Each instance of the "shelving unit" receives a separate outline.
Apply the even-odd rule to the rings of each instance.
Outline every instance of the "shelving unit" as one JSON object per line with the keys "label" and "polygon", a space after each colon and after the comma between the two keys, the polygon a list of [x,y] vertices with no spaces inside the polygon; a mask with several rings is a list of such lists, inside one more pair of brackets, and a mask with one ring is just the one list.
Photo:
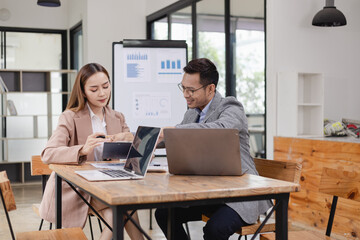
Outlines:
{"label": "shelving unit", "polygon": [[[31,178],[29,168],[29,163],[32,155],[39,155],[45,146],[48,139],[51,135],[57,124],[59,116],[66,106],[69,95],[76,76],[76,70],[0,70],[0,75],[8,90],[1,93],[1,127],[0,166],[0,170],[5,169],[10,172],[9,177],[13,182],[22,183],[26,183]],[[11,100],[14,104],[17,114],[13,116],[9,109],[8,100]]]}
{"label": "shelving unit", "polygon": [[285,72],[279,72],[277,82],[277,136],[289,136],[293,137],[298,136],[323,136],[324,94],[324,86],[323,75],[320,73],[307,73]]}

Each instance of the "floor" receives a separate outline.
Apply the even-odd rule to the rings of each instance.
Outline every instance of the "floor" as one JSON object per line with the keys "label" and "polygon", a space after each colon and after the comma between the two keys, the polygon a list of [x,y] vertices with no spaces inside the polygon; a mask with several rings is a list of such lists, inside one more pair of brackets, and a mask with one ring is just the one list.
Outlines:
{"label": "floor", "polygon": [[[13,186],[13,190],[16,203],[17,209],[9,213],[15,235],[18,232],[37,231],[40,223],[40,218],[33,212],[32,207],[33,204],[40,203],[42,194],[40,183],[35,185],[17,186]],[[153,223],[153,230],[149,230],[149,210],[140,210],[139,215],[141,224],[144,229],[151,237],[153,239],[159,240],[166,239],[157,225],[153,216],[152,215]],[[0,239],[3,240],[11,239],[11,236],[1,202],[0,211]],[[189,223],[190,233],[192,240],[198,240],[202,239],[202,228],[205,224],[200,221],[198,222],[193,222]],[[92,216],[92,223],[94,234],[94,239],[98,239],[100,235],[99,226],[96,219]],[[87,221],[84,231],[88,239],[91,239],[91,235],[89,225]],[[229,239],[232,240],[238,239],[238,235],[235,234]],[[45,222],[43,229],[49,229],[49,224]],[[125,239],[130,239],[127,235]]]}

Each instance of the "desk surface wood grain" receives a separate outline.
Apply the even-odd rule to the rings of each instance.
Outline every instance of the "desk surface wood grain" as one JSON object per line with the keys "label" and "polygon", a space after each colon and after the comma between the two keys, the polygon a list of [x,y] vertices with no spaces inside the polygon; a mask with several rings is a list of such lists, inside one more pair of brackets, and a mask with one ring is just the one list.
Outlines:
{"label": "desk surface wood grain", "polygon": [[88,163],[81,166],[51,164],[50,168],[64,178],[77,186],[94,195],[111,205],[120,205],[184,201],[219,198],[226,196],[227,197],[255,196],[257,195],[296,192],[301,190],[299,184],[247,174],[240,176],[191,176],[171,175],[167,173],[148,173],[144,179],[140,180],[110,181],[90,182],[76,174],[74,171],[94,169],[92,165]]}

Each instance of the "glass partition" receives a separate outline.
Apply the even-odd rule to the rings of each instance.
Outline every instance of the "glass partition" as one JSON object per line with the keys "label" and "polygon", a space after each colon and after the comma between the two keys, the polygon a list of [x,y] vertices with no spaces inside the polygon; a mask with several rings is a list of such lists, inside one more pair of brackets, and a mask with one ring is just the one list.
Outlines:
{"label": "glass partition", "polygon": [[264,30],[265,26],[264,17],[264,0],[230,0],[230,6],[231,20],[233,28],[231,30],[234,35],[234,73],[236,81],[236,94],[237,98],[243,105],[248,117],[248,121],[251,151],[252,155],[258,157],[265,157],[265,34]]}
{"label": "glass partition", "polygon": [[168,22],[167,17],[166,17],[152,23],[152,33],[153,39],[158,40],[168,40]]}
{"label": "glass partition", "polygon": [[[153,29],[152,39],[168,39],[167,36],[171,36],[171,39],[186,40],[188,47],[188,59],[205,57],[211,59],[216,65],[219,71],[220,77],[217,89],[223,96],[227,94],[236,96],[239,101],[243,104],[248,117],[251,151],[253,156],[265,156],[265,60],[265,10],[266,0],[226,0],[222,1],[216,0],[194,0],[185,5],[181,0],[153,14],[167,17],[154,21],[148,20]],[[170,18],[171,25],[169,29],[167,23]],[[231,53],[226,55],[226,48]],[[228,27],[225,32],[225,22]],[[225,72],[230,70],[231,73]]]}
{"label": "glass partition", "polygon": [[61,34],[45,33],[12,32],[6,32],[6,69],[35,69],[52,70],[61,69],[62,63],[62,57]]}
{"label": "glass partition", "polygon": [[219,72],[219,80],[218,84],[217,89],[224,97],[225,95],[225,38],[225,27],[224,6],[224,2],[216,0],[204,0],[197,3],[197,15],[198,37],[198,58],[207,58],[214,62]]}
{"label": "glass partition", "polygon": [[171,15],[171,40],[185,40],[187,44],[188,48],[188,59],[191,60],[192,58],[192,28],[191,11],[191,7],[188,7],[183,9],[172,14]]}

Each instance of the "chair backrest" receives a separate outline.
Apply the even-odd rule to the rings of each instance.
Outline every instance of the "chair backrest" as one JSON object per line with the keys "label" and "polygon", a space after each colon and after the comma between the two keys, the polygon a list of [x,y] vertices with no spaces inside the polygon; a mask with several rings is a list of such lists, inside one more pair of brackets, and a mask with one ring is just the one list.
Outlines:
{"label": "chair backrest", "polygon": [[354,200],[360,202],[360,172],[356,171],[348,172],[350,171],[344,171],[341,169],[333,169],[324,167],[323,169],[319,187],[319,192],[348,199]]}
{"label": "chair backrest", "polygon": [[31,164],[31,175],[33,176],[46,175],[50,175],[52,171],[47,164],[44,164],[41,159],[41,156],[37,155],[33,156],[32,155]]}
{"label": "chair backrest", "polygon": [[7,211],[15,210],[16,208],[15,200],[11,185],[6,173],[6,171],[1,171],[0,174],[0,188],[4,203],[6,207]]}
{"label": "chair backrest", "polygon": [[277,160],[273,160],[258,158],[254,158],[254,162],[257,170],[260,176],[262,176],[276,179],[281,180],[297,183],[299,183],[301,175],[302,164],[300,162],[290,161]]}

